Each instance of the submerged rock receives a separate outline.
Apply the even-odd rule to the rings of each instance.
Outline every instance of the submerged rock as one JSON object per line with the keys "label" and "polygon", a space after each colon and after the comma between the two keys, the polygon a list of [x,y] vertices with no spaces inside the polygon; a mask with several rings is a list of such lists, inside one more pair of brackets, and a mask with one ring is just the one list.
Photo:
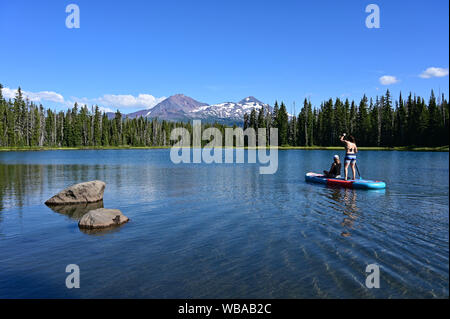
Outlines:
{"label": "submerged rock", "polygon": [[112,226],[119,225],[128,222],[129,218],[123,215],[121,211],[117,209],[110,209],[101,208],[90,211],[82,217],[78,224],[80,228],[95,229],[102,228],[106,228]]}
{"label": "submerged rock", "polygon": [[72,219],[78,220],[79,221],[82,217],[84,215],[90,211],[93,210],[104,207],[103,200],[93,203],[71,204],[55,204],[49,205],[50,209],[57,213],[65,215]]}
{"label": "submerged rock", "polygon": [[97,202],[102,200],[104,192],[106,185],[103,181],[96,180],[94,181],[86,182],[73,185],[63,190],[45,202],[46,205],[65,205],[69,204],[92,203]]}
{"label": "submerged rock", "polygon": [[113,227],[99,228],[79,228],[79,231],[87,235],[94,236],[103,236],[118,232],[122,229],[121,228],[120,226],[116,227],[117,226],[111,226]]}

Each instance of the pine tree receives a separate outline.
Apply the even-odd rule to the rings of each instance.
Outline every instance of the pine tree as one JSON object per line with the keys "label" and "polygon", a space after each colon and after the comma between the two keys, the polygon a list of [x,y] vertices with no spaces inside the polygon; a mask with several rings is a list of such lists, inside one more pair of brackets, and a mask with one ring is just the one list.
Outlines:
{"label": "pine tree", "polygon": [[307,140],[305,145],[308,146],[313,146],[314,144],[313,140],[314,136],[313,129],[314,122],[314,118],[312,110],[312,105],[310,101],[309,100],[306,106],[306,119],[305,117],[306,124]]}
{"label": "pine tree", "polygon": [[398,102],[398,106],[395,113],[395,118],[394,137],[394,142],[396,146],[400,146],[407,145],[407,136],[406,136],[408,125],[407,111],[403,100],[401,92],[400,93],[400,94]]}
{"label": "pine tree", "polygon": [[321,135],[322,145],[328,145],[326,146],[335,145],[335,142],[336,144],[333,126],[334,122],[334,116],[333,101],[331,98],[326,102],[324,103],[322,108],[321,109],[323,114],[322,116]]}
{"label": "pine tree", "polygon": [[333,144],[330,145],[337,145],[338,141],[338,138],[342,133],[347,132],[346,117],[346,112],[344,104],[343,104],[339,98],[337,98],[334,104],[334,108],[333,110],[334,114],[333,125],[334,128],[332,133],[333,139]]}
{"label": "pine tree", "polygon": [[277,112],[276,123],[278,124],[277,129],[278,127],[279,146],[286,145],[288,144],[288,115],[285,104],[282,101],[279,111]]}
{"label": "pine tree", "polygon": [[296,145],[297,137],[296,130],[297,132],[297,121],[295,116],[294,115],[290,121],[289,121],[288,140],[288,144],[292,146],[294,146]]}
{"label": "pine tree", "polygon": [[417,96],[415,104],[415,112],[413,115],[416,119],[417,126],[416,127],[416,135],[415,133],[416,138],[415,143],[419,146],[425,146],[428,140],[427,135],[427,130],[429,118],[428,110],[426,106],[423,98]]}
{"label": "pine tree", "polygon": [[442,94],[441,105],[442,114],[443,122],[442,130],[440,136],[441,136],[440,141],[440,145],[449,145],[449,105],[447,101],[444,97],[444,94]]}
{"label": "pine tree", "polygon": [[16,146],[24,146],[24,142],[23,133],[25,129],[24,124],[24,120],[23,111],[25,108],[25,102],[23,101],[23,97],[22,92],[20,86],[17,91],[16,96],[14,102],[13,114],[14,120],[14,126],[13,131],[14,129],[13,145]]}
{"label": "pine tree", "polygon": [[359,139],[359,145],[364,146],[370,145],[370,130],[371,124],[369,115],[368,110],[368,100],[365,94],[360,102],[358,110],[356,130],[356,134]]}
{"label": "pine tree", "polygon": [[95,108],[94,119],[93,138],[93,145],[96,146],[100,146],[101,144],[101,138],[102,134],[101,125],[101,114],[99,110],[99,108],[96,104]]}
{"label": "pine tree", "polygon": [[62,126],[63,132],[63,145],[68,147],[72,147],[76,145],[75,144],[73,136],[73,131],[74,125],[72,122],[72,116],[70,110],[66,111],[66,115],[62,117],[63,122]]}
{"label": "pine tree", "polygon": [[109,134],[110,128],[109,129],[110,123],[106,113],[103,113],[102,120],[102,135],[101,139],[102,143],[101,142],[102,146],[109,146],[110,144],[109,142],[110,138]]}
{"label": "pine tree", "polygon": [[436,103],[436,98],[432,89],[428,107],[428,122],[426,134],[427,136],[427,145],[432,146],[438,146],[440,141],[440,133],[442,130],[442,126],[443,122],[441,119],[441,114]]}
{"label": "pine tree", "polygon": [[248,113],[245,113],[244,116],[244,120],[243,129],[246,130],[250,125],[249,121],[249,117]]}
{"label": "pine tree", "polygon": [[277,101],[276,100],[274,106],[273,110],[272,119],[273,127],[278,127],[279,123],[278,125],[277,119],[279,110],[279,106]]}
{"label": "pine tree", "polygon": [[382,111],[381,120],[381,144],[384,146],[393,146],[393,116],[392,103],[389,90],[387,90],[386,95],[381,97],[382,108],[381,113]]}
{"label": "pine tree", "polygon": [[72,110],[71,116],[73,128],[73,132],[71,144],[73,146],[78,147],[83,145],[83,140],[82,123],[81,116],[78,111],[78,105],[76,102],[73,107]]}
{"label": "pine tree", "polygon": [[[257,123],[257,127],[260,128],[265,128],[267,127],[265,113],[264,107],[261,107],[258,114]],[[258,131],[256,131],[257,137],[257,141],[258,145],[261,145],[268,142],[266,141],[268,140],[263,141],[259,141],[258,138]],[[266,138],[267,139],[267,135]]]}
{"label": "pine tree", "polygon": [[[356,122],[357,118],[357,108],[355,103],[352,99],[349,116],[349,123],[348,127],[350,134],[355,134],[356,126],[357,126]],[[337,135],[333,136],[337,139],[338,136]],[[340,134],[342,133],[337,133]]]}
{"label": "pine tree", "polygon": [[260,107],[262,108],[259,110],[257,121],[257,127],[260,128],[266,127],[265,114],[264,107]]}
{"label": "pine tree", "polygon": [[308,136],[307,122],[308,106],[308,102],[306,98],[305,98],[301,109],[298,116],[297,121],[298,128],[297,133],[297,142],[299,146],[307,146]]}
{"label": "pine tree", "polygon": [[257,121],[256,112],[254,108],[253,108],[250,113],[250,118],[249,123],[250,127],[256,130],[257,128]]}
{"label": "pine tree", "polygon": [[6,104],[3,98],[3,96],[2,91],[3,87],[0,83],[0,146],[8,146],[7,142],[6,129],[7,125],[6,120]]}
{"label": "pine tree", "polygon": [[31,146],[43,146],[41,145],[40,144],[41,122],[40,113],[38,108],[36,106],[32,112],[34,113],[33,120],[33,126],[31,142]]}
{"label": "pine tree", "polygon": [[[116,146],[118,146],[122,144],[122,116],[119,110],[117,110],[115,114],[115,118],[112,122],[111,133],[111,145]],[[162,142],[162,138],[161,133],[163,132],[158,132],[159,137],[158,139],[160,144],[158,145],[163,145]]]}

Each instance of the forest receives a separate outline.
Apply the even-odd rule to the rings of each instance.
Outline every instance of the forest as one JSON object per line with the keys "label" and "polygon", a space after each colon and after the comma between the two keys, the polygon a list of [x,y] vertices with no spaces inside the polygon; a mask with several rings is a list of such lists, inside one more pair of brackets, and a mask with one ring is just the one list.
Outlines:
{"label": "forest", "polygon": [[170,132],[174,127],[182,126],[192,131],[190,123],[178,123],[140,117],[133,119],[124,118],[120,111],[115,112],[115,118],[109,119],[106,113],[100,111],[99,106],[93,106],[89,109],[87,105],[79,106],[76,102],[72,108],[65,111],[55,111],[24,99],[21,88],[18,88],[15,99],[6,101],[3,97],[1,91],[2,87],[0,83],[0,147],[83,147],[140,146],[144,147],[155,146],[167,146],[172,144],[170,140]]}
{"label": "forest", "polygon": [[344,132],[354,136],[358,145],[368,147],[420,146],[429,147],[449,145],[449,105],[443,94],[437,99],[432,91],[427,103],[424,98],[411,94],[404,100],[400,92],[399,99],[394,102],[388,89],[384,95],[369,99],[364,95],[358,104],[347,99],[343,101],[338,98],[329,100],[322,103],[319,108],[314,108],[306,98],[298,115],[294,116],[288,114],[285,104],[276,102],[272,112],[252,110],[250,114],[244,115],[244,128],[273,127],[278,127],[278,146],[340,146],[339,137]]}
{"label": "forest", "polygon": [[[422,146],[433,147],[449,145],[449,105],[443,94],[436,99],[433,90],[428,101],[411,93],[404,100],[401,94],[394,103],[388,89],[384,95],[368,99],[365,95],[358,104],[353,101],[330,98],[318,107],[313,107],[310,101],[305,99],[299,115],[289,115],[285,104],[276,102],[273,109],[262,108],[244,116],[244,128],[278,128],[278,146],[339,146],[338,136],[344,132],[354,135],[359,146],[393,147],[398,146]],[[131,119],[125,118],[118,110],[113,118],[108,118],[107,114],[100,111],[98,106],[81,106],[76,103],[65,111],[56,111],[34,103],[23,97],[22,88],[18,88],[15,98],[6,100],[2,94],[2,87],[0,83],[0,148],[45,147],[104,147],[119,146],[147,147],[170,146],[175,142],[170,140],[170,132],[175,127],[186,127],[192,134],[192,124],[188,122],[174,122],[140,117]],[[227,126],[220,124],[202,123],[203,128],[215,126],[223,133]]]}

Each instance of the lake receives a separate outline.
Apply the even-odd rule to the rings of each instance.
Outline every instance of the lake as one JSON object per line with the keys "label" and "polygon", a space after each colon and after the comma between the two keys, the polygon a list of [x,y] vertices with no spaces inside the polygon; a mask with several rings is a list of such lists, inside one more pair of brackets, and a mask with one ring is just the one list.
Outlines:
{"label": "lake", "polygon": [[[443,152],[361,151],[358,158],[358,165],[363,178],[383,180],[388,184],[386,190],[374,191],[332,188],[304,182],[304,174],[309,171],[319,172],[330,167],[335,151],[288,150],[279,152],[278,172],[273,175],[259,175],[259,164],[172,164],[168,149],[147,150],[101,150],[14,152],[0,152],[0,298],[437,298],[449,298],[449,153]],[[44,205],[44,201],[69,185],[96,179],[107,182],[103,204],[107,208],[117,208],[130,218],[130,222],[107,231],[93,232],[81,231],[76,223],[85,211],[76,209],[56,212]],[[67,289],[65,285],[67,264],[77,264],[80,268],[80,289]],[[365,284],[368,264],[377,264],[380,268],[380,288],[368,289]]]}

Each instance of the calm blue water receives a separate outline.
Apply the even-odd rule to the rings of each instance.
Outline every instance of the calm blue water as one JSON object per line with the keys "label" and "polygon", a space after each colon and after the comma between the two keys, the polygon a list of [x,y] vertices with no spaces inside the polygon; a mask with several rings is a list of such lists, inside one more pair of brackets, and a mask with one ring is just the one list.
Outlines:
{"label": "calm blue water", "polygon": [[[358,164],[363,178],[386,180],[388,187],[385,191],[335,189],[304,182],[304,172],[328,169],[335,151],[279,151],[279,171],[274,175],[259,175],[259,164],[171,164],[168,150],[105,150],[86,151],[0,152],[0,298],[98,298],[121,297],[130,298],[358,298],[449,298],[449,153],[405,152],[361,152]],[[99,178],[107,183],[104,200],[104,207],[119,209],[132,220],[128,223],[109,232],[87,233],[78,230],[77,221],[84,211],[56,212],[42,204],[45,200],[69,185]],[[78,264],[81,272],[81,288],[68,290],[65,286],[67,264]],[[373,263],[380,265],[380,289],[365,288],[366,266]]]}

